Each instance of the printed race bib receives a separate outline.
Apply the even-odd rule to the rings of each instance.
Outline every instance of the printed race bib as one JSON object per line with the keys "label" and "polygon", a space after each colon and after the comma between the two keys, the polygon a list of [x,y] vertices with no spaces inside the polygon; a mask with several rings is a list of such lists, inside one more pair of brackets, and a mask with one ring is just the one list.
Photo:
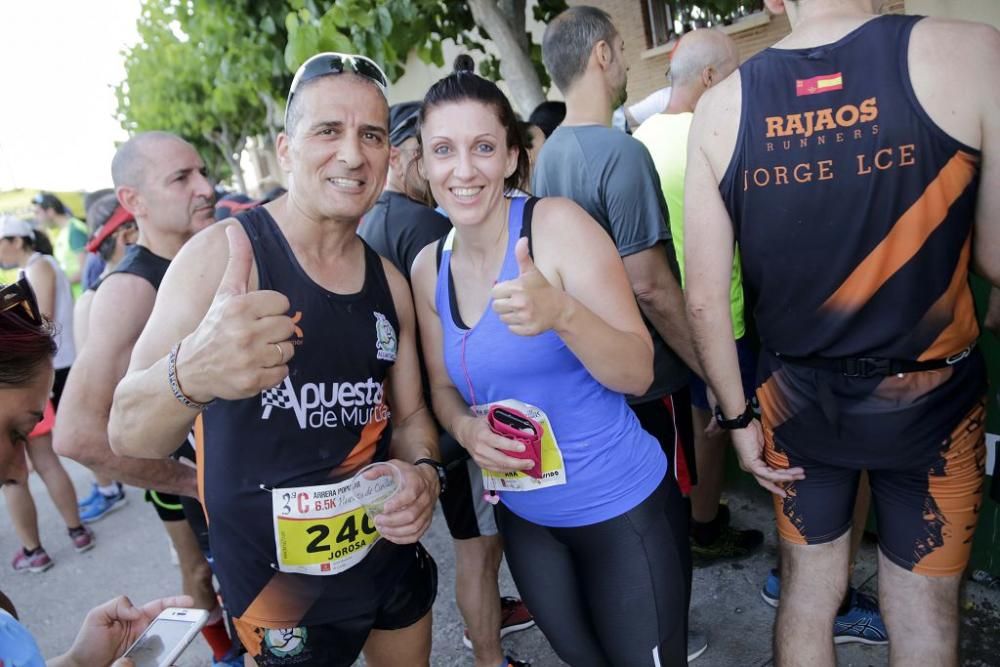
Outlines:
{"label": "printed race bib", "polygon": [[279,571],[315,575],[331,575],[344,572],[363,560],[380,536],[374,524],[355,497],[351,489],[352,479],[336,484],[276,489],[272,490],[272,508],[278,567]]}
{"label": "printed race bib", "polygon": [[541,450],[541,468],[542,474],[540,478],[534,478],[522,472],[503,473],[482,469],[483,486],[486,491],[528,491],[552,486],[563,485],[567,483],[564,460],[546,414],[539,408],[515,399],[506,399],[488,404],[472,406],[472,410],[478,415],[485,416],[492,406],[504,406],[519,411],[542,425]]}

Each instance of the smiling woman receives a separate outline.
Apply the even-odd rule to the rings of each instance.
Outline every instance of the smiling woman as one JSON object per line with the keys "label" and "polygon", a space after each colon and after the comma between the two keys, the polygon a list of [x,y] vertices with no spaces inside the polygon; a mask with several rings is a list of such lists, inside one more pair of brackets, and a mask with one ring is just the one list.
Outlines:
{"label": "smiling woman", "polygon": [[436,83],[425,96],[419,120],[420,164],[436,201],[444,208],[455,228],[441,242],[425,247],[413,265],[413,288],[436,416],[482,470],[483,487],[491,493],[510,571],[537,623],[564,662],[578,666],[680,664],[686,660],[685,575],[678,546],[673,537],[686,520],[686,507],[667,470],[666,455],[628,407],[623,393],[642,395],[652,381],[652,343],[637,308],[620,258],[608,234],[574,202],[559,198],[538,199],[511,195],[528,171],[528,156],[510,103],[495,84],[473,74],[469,57],[459,57],[453,74]]}

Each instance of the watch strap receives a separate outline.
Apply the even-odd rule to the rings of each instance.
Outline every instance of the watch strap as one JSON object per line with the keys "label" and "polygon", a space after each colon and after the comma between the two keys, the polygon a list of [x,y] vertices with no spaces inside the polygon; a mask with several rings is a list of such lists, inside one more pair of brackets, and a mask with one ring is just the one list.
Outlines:
{"label": "watch strap", "polygon": [[747,400],[745,409],[743,413],[735,418],[729,419],[725,418],[721,410],[720,406],[716,405],[715,410],[715,419],[720,428],[727,430],[736,430],[746,428],[753,420],[755,415],[752,402]]}

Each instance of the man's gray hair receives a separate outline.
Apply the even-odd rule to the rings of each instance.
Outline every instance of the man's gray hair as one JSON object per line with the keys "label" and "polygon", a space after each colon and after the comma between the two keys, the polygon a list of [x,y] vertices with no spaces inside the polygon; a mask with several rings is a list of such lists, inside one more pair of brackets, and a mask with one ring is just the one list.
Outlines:
{"label": "man's gray hair", "polygon": [[618,33],[608,14],[603,10],[589,6],[581,5],[567,9],[550,22],[545,31],[542,46],[543,60],[547,70],[556,86],[565,94],[574,81],[582,75],[586,69],[593,47],[602,40],[611,45],[614,38]]}

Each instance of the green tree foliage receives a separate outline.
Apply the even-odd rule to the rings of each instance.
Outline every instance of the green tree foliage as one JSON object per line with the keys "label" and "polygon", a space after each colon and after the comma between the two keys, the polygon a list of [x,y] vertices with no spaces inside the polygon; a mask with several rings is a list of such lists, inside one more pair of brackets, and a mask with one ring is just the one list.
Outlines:
{"label": "green tree foliage", "polygon": [[[124,51],[126,78],[116,89],[119,121],[128,132],[162,130],[174,132],[196,145],[215,176],[224,179],[231,174],[244,190],[238,160],[248,137],[261,137],[272,146],[282,125],[285,98],[294,70],[307,58],[318,51],[362,52],[381,64],[392,81],[403,75],[406,58],[412,50],[426,63],[445,66],[442,44],[449,38],[469,51],[482,53],[480,72],[495,79],[504,75],[524,113],[530,112],[535,99],[541,99],[548,79],[541,64],[540,49],[525,31],[526,0],[476,0],[480,20],[485,6],[495,27],[515,36],[517,54],[504,51],[506,59],[528,64],[520,69],[509,69],[493,56],[487,57],[483,42],[491,37],[468,3],[438,0],[144,0],[137,26],[140,42]],[[565,0],[539,0],[533,8],[535,18],[544,22],[565,8]],[[518,76],[527,70],[534,70],[535,79]]]}
{"label": "green tree foliage", "polygon": [[280,111],[284,101],[281,90],[286,89],[291,77],[280,55],[285,42],[270,15],[282,15],[287,7],[284,1],[261,2],[252,0],[222,3],[211,0],[145,0],[137,26],[141,42],[124,51],[126,78],[117,89],[119,119],[127,131],[163,130],[174,132],[195,144],[217,177],[234,176],[241,189],[245,189],[238,162],[247,138],[259,134],[272,136],[280,124]]}
{"label": "green tree foliage", "polygon": [[[405,73],[404,64],[408,54],[414,50],[423,62],[445,67],[442,44],[449,39],[468,50],[482,53],[480,72],[496,81],[502,74],[501,61],[486,51],[482,42],[492,38],[485,20],[474,12],[470,2],[450,2],[446,0],[339,0],[335,2],[316,0],[289,0],[294,9],[286,17],[288,41],[284,54],[286,65],[293,70],[311,55],[319,51],[343,51],[363,53],[379,63],[393,82]],[[549,80],[541,61],[540,46],[533,43],[525,28],[526,0],[486,0],[478,4],[496,10],[495,14],[513,30],[517,39],[516,51],[504,53],[511,60],[520,58],[530,63],[536,78],[530,85],[537,89],[522,96],[522,107],[529,104],[529,99],[543,99]],[[566,8],[565,0],[539,0],[533,7],[534,18],[544,23]]]}

